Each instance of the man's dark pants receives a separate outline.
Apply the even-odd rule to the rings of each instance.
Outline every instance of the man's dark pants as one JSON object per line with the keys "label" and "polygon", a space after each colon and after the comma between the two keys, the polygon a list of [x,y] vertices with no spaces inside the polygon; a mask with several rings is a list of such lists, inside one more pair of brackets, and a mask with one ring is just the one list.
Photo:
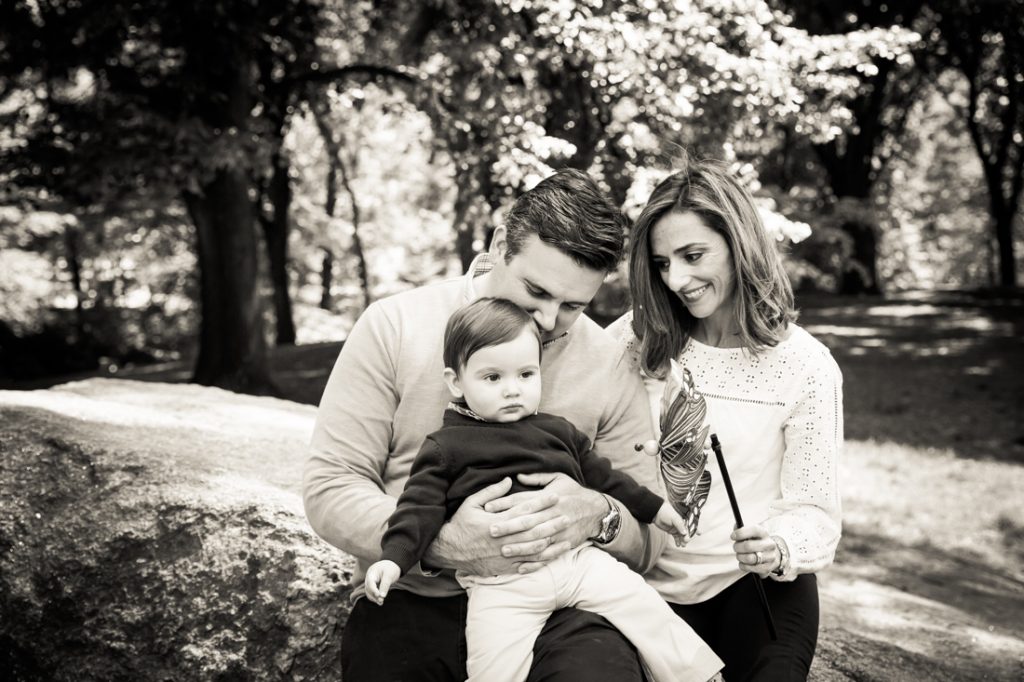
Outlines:
{"label": "man's dark pants", "polygon": [[[466,679],[466,648],[465,631],[467,600],[465,595],[449,597],[421,597],[402,590],[392,590],[381,607],[362,597],[354,606],[345,627],[342,642],[342,678],[344,682],[459,682]],[[549,618],[534,647],[534,659],[528,682],[576,682],[580,680],[613,680],[617,682],[641,682],[643,678],[637,652],[629,642],[603,618],[591,613],[570,608],[557,611]]]}

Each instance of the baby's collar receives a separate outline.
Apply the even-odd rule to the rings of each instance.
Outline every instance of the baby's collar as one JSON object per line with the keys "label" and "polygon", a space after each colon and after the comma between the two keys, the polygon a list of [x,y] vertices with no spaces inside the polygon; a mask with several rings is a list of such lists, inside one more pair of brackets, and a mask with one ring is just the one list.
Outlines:
{"label": "baby's collar", "polygon": [[448,409],[467,417],[475,419],[484,422],[487,421],[477,414],[464,403],[456,402],[453,401],[448,403]]}

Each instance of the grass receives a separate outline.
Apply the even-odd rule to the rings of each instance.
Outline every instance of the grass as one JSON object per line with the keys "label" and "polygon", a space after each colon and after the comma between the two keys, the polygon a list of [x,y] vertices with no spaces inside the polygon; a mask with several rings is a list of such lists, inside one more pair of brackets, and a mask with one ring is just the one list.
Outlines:
{"label": "grass", "polygon": [[[823,297],[803,300],[801,323],[830,347],[844,374],[845,448],[841,465],[844,531],[834,567],[822,574],[822,625],[826,643],[816,662],[819,680],[848,679],[1019,679],[1024,669],[1024,631],[1019,614],[1024,613],[1024,508],[1019,501],[1024,483],[1024,374],[1019,369],[1024,355],[1024,307],[1019,299],[987,300],[959,294],[936,294],[887,299],[839,299]],[[849,641],[850,651],[836,645]]]}
{"label": "grass", "polygon": [[897,299],[809,299],[803,307],[802,323],[831,348],[843,371],[847,439],[874,440],[927,448],[951,449],[958,457],[1024,463],[1024,379],[1019,369],[1024,358],[1024,300],[985,301],[963,295],[937,294]]}
{"label": "grass", "polygon": [[1024,509],[1017,498],[1024,487],[1024,374],[1019,370],[1024,353],[1024,302],[1018,299],[985,300],[962,294],[931,294],[889,299],[811,299],[803,303],[802,323],[829,347],[843,370],[846,438],[843,468],[844,520],[848,535],[882,537],[904,546],[924,546],[977,561],[1023,579],[1020,560],[1024,555]]}

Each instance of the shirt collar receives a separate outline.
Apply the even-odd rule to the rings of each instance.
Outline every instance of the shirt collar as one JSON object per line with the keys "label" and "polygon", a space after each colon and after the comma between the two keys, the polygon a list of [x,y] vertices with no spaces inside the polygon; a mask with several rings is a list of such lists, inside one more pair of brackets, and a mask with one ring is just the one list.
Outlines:
{"label": "shirt collar", "polygon": [[461,403],[452,401],[448,403],[447,409],[455,412],[461,415],[483,422],[487,421],[478,415],[464,403]]}
{"label": "shirt collar", "polygon": [[464,276],[464,298],[466,303],[472,302],[479,297],[476,289],[475,277],[485,274],[493,269],[494,263],[489,253],[484,252],[476,256],[471,263],[467,272]]}

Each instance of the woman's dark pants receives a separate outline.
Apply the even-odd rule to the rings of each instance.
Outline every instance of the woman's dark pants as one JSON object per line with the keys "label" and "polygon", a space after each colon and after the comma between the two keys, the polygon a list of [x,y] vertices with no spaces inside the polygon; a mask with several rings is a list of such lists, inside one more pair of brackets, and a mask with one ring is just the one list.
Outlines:
{"label": "woman's dark pants", "polygon": [[746,576],[708,601],[691,605],[670,604],[671,608],[681,617],[704,639],[726,664],[723,674],[727,682],[739,682],[749,680],[780,682],[805,680],[816,648],[819,620],[819,606],[816,576],[805,573],[792,582],[762,581],[778,634],[778,641],[772,642],[762,614],[759,598],[752,578]]}

